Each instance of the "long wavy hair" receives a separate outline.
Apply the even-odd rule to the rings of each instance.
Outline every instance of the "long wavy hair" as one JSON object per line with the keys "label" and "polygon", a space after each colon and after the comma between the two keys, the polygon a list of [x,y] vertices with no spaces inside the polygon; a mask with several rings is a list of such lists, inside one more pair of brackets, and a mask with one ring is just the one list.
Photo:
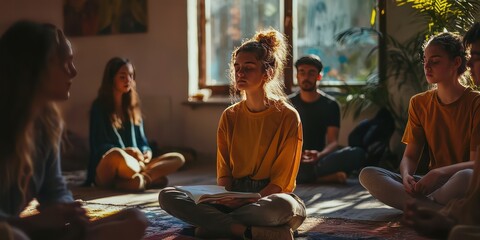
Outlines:
{"label": "long wavy hair", "polygon": [[[267,73],[268,78],[266,82],[263,86],[267,101],[268,100],[281,100],[274,103],[287,102],[287,97],[284,91],[284,84],[283,79],[281,79],[286,61],[287,57],[287,45],[285,36],[273,28],[269,28],[269,29],[257,32],[254,37],[242,43],[242,45],[235,49],[232,54],[229,69],[229,73],[231,81],[230,88],[230,93],[233,101],[237,98],[238,89],[236,88],[235,79],[235,70],[234,65],[236,56],[241,52],[246,52],[255,53],[256,59],[262,62],[262,71]],[[241,93],[243,98],[245,98],[245,94]]]}
{"label": "long wavy hair", "polygon": [[[114,80],[117,73],[121,67],[126,65],[131,64],[133,68],[134,79],[136,79],[135,74],[135,69],[133,64],[127,59],[118,57],[114,57],[108,61],[105,68],[101,85],[99,89],[97,99],[106,112],[109,117],[113,125],[118,128],[121,128],[122,124],[121,120],[123,116],[117,116],[115,113],[115,108],[113,92],[114,90]],[[135,81],[131,89],[128,93],[123,94],[121,104],[123,113],[127,115],[127,119],[132,120],[134,124],[140,124],[142,120],[142,115],[140,105],[140,100],[138,94],[136,90],[136,86]]]}
{"label": "long wavy hair", "polygon": [[59,48],[59,41],[58,30],[54,25],[37,23],[28,21],[20,21],[13,24],[2,36],[0,40],[0,108],[2,112],[2,123],[0,129],[0,197],[8,199],[16,188],[20,191],[24,202],[29,182],[34,170],[34,159],[41,154],[58,154],[63,122],[55,104],[51,103],[41,106],[35,103],[42,87],[45,72],[50,58],[54,52],[55,48]]}

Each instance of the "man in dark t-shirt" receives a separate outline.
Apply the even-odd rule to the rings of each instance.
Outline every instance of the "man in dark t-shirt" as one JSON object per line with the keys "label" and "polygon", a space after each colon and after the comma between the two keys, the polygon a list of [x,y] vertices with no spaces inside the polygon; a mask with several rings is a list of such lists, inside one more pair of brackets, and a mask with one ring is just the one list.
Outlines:
{"label": "man in dark t-shirt", "polygon": [[[317,99],[312,102],[309,102],[302,100],[300,91],[291,95],[290,100],[299,113],[302,123],[303,128],[307,130],[303,134],[304,139],[303,150],[315,150],[319,152],[325,152],[319,156],[331,153],[330,149],[335,150],[338,145],[337,143],[340,124],[340,112],[338,103],[333,97],[319,90],[315,94],[317,95]],[[326,144],[326,138],[320,137],[318,136],[326,136],[329,142]],[[326,145],[329,147],[326,149]]]}
{"label": "man in dark t-shirt", "polygon": [[[297,183],[304,183],[313,182],[319,180],[339,182],[345,182],[347,173],[353,169],[357,168],[356,163],[350,164],[350,161],[337,158],[338,140],[340,124],[340,108],[338,102],[331,96],[325,93],[317,88],[317,83],[321,80],[323,65],[318,56],[312,55],[301,57],[296,61],[295,66],[297,70],[297,79],[300,91],[293,94],[289,97],[291,102],[299,113],[302,122],[303,132],[303,147],[302,160],[297,177]],[[349,155],[346,156],[342,154],[341,156],[351,159]]]}

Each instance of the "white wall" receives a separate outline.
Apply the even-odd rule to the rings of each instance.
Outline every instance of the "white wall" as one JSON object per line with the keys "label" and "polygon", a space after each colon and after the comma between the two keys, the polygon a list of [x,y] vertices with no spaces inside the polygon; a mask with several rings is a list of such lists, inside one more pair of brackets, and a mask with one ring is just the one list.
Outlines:
{"label": "white wall", "polygon": [[[88,111],[91,103],[95,96],[100,83],[104,67],[109,58],[116,56],[127,57],[132,60],[136,67],[138,88],[143,104],[146,126],[146,133],[149,138],[158,142],[160,146],[175,146],[192,147],[202,156],[213,160],[216,149],[215,137],[218,120],[224,106],[204,106],[193,108],[181,104],[188,98],[188,62],[187,39],[187,0],[148,0],[148,32],[143,34],[130,34],[103,36],[75,37],[70,38],[74,47],[75,55],[75,62],[78,69],[78,75],[74,80],[71,93],[71,99],[63,105],[64,113],[68,128],[85,139],[88,137]],[[19,19],[29,19],[50,22],[59,26],[63,26],[63,19],[62,0],[0,0],[0,32],[2,33],[10,24]],[[405,20],[398,24],[395,19],[406,18],[404,12],[396,15],[389,4],[388,30],[395,33],[398,29],[404,29],[398,33],[401,37],[412,28],[406,27]],[[360,119],[354,120],[347,116],[342,122],[342,129],[340,135],[340,143],[345,145],[347,141],[347,136],[349,132],[361,118],[371,116],[372,112],[367,111]]]}

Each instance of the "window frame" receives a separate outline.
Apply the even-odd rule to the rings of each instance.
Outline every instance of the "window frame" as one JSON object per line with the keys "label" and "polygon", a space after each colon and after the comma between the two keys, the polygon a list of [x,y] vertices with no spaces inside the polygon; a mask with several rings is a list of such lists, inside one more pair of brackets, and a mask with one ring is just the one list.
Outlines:
{"label": "window frame", "polygon": [[[220,96],[229,94],[230,90],[230,85],[208,85],[206,77],[206,29],[205,0],[197,0],[197,15],[198,47],[198,89],[209,89],[212,91],[212,95]],[[285,34],[289,48],[288,49],[287,62],[284,71],[284,82],[286,95],[292,93],[294,73],[293,51],[292,46],[294,46],[293,35],[293,0],[283,0],[284,7],[283,20],[283,33]],[[377,7],[379,30],[382,35],[379,38],[378,44],[379,48],[378,55],[378,72],[381,80],[385,79],[386,75],[386,64],[384,60],[386,59],[386,39],[383,37],[386,33],[386,3],[382,0],[377,0]],[[321,84],[322,87],[342,87],[338,84]],[[362,86],[365,84],[355,85],[348,84],[346,87],[355,87]]]}

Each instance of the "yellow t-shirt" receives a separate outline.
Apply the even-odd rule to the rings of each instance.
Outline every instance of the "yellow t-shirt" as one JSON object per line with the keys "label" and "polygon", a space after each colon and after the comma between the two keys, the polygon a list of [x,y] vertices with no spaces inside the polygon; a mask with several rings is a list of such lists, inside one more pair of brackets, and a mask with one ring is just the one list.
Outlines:
{"label": "yellow t-shirt", "polygon": [[408,144],[413,143],[423,147],[426,142],[428,146],[430,159],[429,168],[432,169],[470,160],[470,151],[475,151],[480,144],[480,93],[469,88],[467,88],[459,99],[452,103],[448,104],[442,104],[438,99],[436,89],[427,91],[413,96],[410,101],[408,122],[401,142]]}
{"label": "yellow t-shirt", "polygon": [[302,146],[302,130],[300,118],[296,110],[288,104],[283,104],[279,107],[273,106],[264,111],[256,113],[249,111],[244,100],[231,106],[224,111],[221,117],[217,134],[217,178],[230,177],[237,179],[245,177],[255,180],[269,179],[271,183],[280,187],[283,192],[292,192],[295,187],[295,182],[300,162]]}

